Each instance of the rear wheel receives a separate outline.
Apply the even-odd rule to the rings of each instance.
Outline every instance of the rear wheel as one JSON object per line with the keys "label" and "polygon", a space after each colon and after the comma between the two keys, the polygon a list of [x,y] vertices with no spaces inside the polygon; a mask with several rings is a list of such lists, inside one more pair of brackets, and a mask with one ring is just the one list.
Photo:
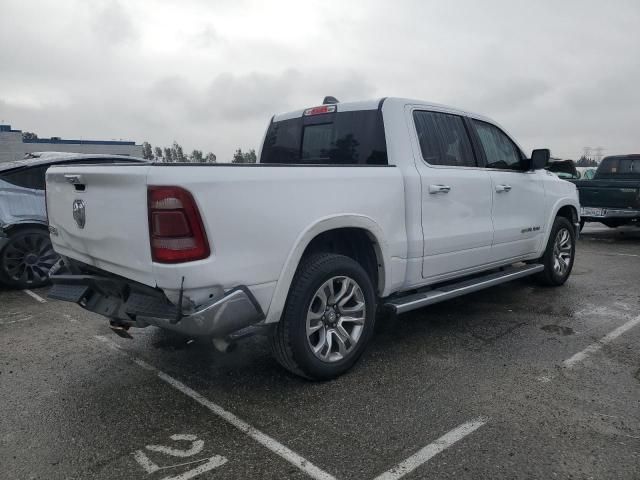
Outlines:
{"label": "rear wheel", "polygon": [[316,380],[323,380],[337,377],[352,367],[362,354],[373,332],[375,319],[375,294],[370,278],[360,264],[348,257],[334,254],[313,254],[301,264],[293,281],[282,318],[272,331],[271,340],[272,351],[281,365],[297,375]]}
{"label": "rear wheel", "polygon": [[569,276],[573,266],[575,255],[575,231],[573,226],[569,220],[563,217],[557,217],[554,221],[545,252],[539,261],[544,265],[544,270],[535,276],[541,284],[551,286],[559,286],[565,283]]}
{"label": "rear wheel", "polygon": [[20,229],[11,235],[9,241],[0,253],[0,282],[14,288],[36,288],[47,284],[49,280],[48,274],[51,268],[59,258],[53,249],[48,233],[40,229],[34,228]]}

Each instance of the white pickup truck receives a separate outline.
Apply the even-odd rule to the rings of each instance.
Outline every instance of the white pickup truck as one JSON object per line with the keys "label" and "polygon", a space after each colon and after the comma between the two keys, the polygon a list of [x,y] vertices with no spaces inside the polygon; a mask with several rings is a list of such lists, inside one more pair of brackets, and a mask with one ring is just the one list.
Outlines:
{"label": "white pickup truck", "polygon": [[108,317],[115,332],[128,336],[130,327],[156,326],[194,336],[207,336],[221,349],[254,332],[267,332],[276,359],[291,372],[312,379],[330,379],[348,370],[359,358],[372,335],[378,306],[401,313],[534,273],[546,285],[563,285],[572,270],[579,217],[578,195],[575,186],[544,170],[550,151],[535,149],[529,159],[504,129],[488,118],[440,105],[395,97],[350,103],[331,103],[274,116],[269,124],[257,164],[131,164],[52,167],[48,170],[46,195],[52,244],[64,261],[53,271],[51,297],[78,303],[81,307]]}

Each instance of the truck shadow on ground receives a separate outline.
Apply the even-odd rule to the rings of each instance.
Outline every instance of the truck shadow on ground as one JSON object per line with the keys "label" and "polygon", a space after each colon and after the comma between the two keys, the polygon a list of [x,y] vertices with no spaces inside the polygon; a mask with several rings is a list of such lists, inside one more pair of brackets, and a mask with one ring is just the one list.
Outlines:
{"label": "truck shadow on ground", "polygon": [[[563,296],[557,290],[537,287],[529,280],[521,280],[456,299],[396,317],[386,314],[380,314],[376,320],[376,333],[361,361],[352,372],[339,379],[326,383],[364,381],[381,375],[380,368],[383,363],[385,371],[400,374],[407,364],[421,363],[424,358],[444,360],[449,357],[465,352],[477,352],[528,323],[522,317],[521,313],[563,317],[571,314],[574,307],[556,302]],[[199,383],[213,385],[227,389],[265,388],[304,389],[314,384],[290,374],[280,367],[270,354],[267,337],[257,336],[247,340],[230,353],[220,353],[206,340],[189,338],[167,331],[152,329],[146,336],[146,342],[151,349],[139,344],[134,347],[146,357],[149,352],[154,358],[153,364],[162,370],[193,379]],[[540,326],[551,324],[542,320]],[[393,384],[391,374],[389,386]]]}
{"label": "truck shadow on ground", "polygon": [[619,243],[623,244],[628,243],[633,243],[637,244],[640,240],[640,227],[629,226],[614,228],[610,228],[596,224],[587,224],[595,226],[587,226],[580,234],[580,239],[584,241],[601,241],[609,243]]}

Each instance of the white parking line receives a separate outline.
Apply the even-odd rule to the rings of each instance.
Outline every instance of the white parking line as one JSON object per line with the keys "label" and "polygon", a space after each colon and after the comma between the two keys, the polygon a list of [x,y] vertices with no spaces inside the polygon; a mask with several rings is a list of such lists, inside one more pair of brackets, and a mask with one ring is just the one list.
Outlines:
{"label": "white parking line", "polygon": [[428,461],[433,457],[463,438],[472,433],[486,423],[487,419],[481,417],[463,424],[452,430],[391,469],[378,476],[375,480],[396,480],[411,472]]}
{"label": "white parking line", "polygon": [[131,359],[140,366],[154,373],[162,380],[209,410],[216,415],[229,423],[242,432],[274,453],[278,455],[316,480],[337,480],[333,476],[317,467],[301,456],[280,443],[276,440],[255,428],[230,412],[212,402],[174,378],[145,362],[128,354],[115,343],[103,336],[95,335],[97,339]]}
{"label": "white parking line", "polygon": [[17,320],[5,321],[0,321],[0,325],[8,325],[18,323],[32,319],[33,317],[32,315],[28,315],[27,317],[21,318]]}
{"label": "white parking line", "polygon": [[583,350],[575,354],[571,357],[563,362],[563,366],[566,368],[571,368],[582,361],[590,355],[598,351],[605,345],[609,343],[640,323],[640,315],[612,331],[604,337],[588,346]]}
{"label": "white parking line", "polygon": [[32,291],[28,289],[27,289],[22,290],[22,291],[37,301],[41,303],[47,303],[47,301],[43,298],[37,294]]}

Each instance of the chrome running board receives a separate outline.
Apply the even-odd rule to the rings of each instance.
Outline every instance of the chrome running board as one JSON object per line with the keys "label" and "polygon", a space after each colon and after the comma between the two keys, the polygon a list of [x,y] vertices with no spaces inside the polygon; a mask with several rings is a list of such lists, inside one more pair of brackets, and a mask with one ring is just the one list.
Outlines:
{"label": "chrome running board", "polygon": [[440,287],[424,292],[411,294],[386,300],[384,306],[399,314],[447,300],[513,280],[534,274],[544,270],[544,266],[539,264],[533,265],[526,265],[518,267],[509,267],[504,270],[479,277]]}

